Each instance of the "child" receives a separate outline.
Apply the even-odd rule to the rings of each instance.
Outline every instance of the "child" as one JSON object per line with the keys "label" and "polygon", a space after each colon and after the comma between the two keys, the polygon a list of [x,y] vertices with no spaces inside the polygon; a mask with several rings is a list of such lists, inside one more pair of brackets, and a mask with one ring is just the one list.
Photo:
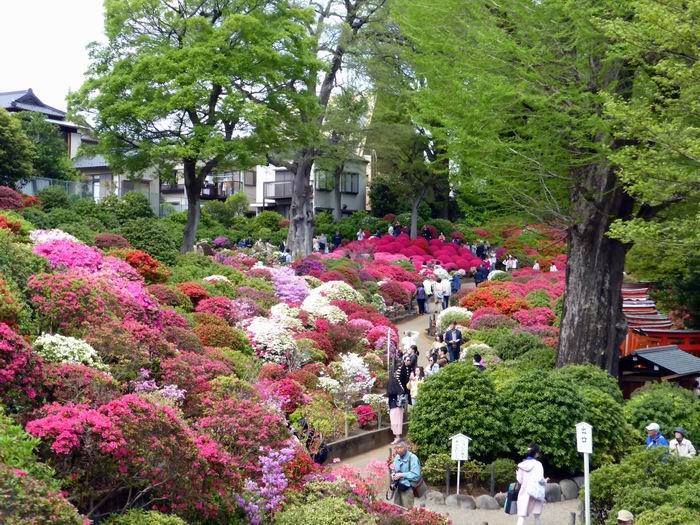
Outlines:
{"label": "child", "polygon": [[419,389],[425,379],[425,375],[424,368],[419,366],[411,374],[411,378],[409,383],[409,387],[411,392],[411,396],[412,404],[416,405],[415,404]]}

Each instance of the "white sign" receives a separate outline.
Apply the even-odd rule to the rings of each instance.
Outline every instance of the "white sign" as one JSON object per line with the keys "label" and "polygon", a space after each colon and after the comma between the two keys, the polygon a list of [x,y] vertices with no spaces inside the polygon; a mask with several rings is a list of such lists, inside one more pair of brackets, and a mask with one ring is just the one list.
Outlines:
{"label": "white sign", "polygon": [[576,424],[577,451],[580,453],[592,454],[593,450],[593,430],[591,425],[584,422]]}
{"label": "white sign", "polygon": [[454,461],[466,461],[470,458],[468,457],[469,443],[471,439],[465,435],[460,433],[450,438],[451,442],[451,459]]}

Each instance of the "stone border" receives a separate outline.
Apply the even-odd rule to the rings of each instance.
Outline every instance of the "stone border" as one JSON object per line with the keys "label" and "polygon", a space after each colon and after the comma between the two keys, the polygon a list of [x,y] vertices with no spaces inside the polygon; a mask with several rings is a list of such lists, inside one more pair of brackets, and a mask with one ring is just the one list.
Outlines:
{"label": "stone border", "polygon": [[[380,429],[366,432],[361,434],[338,440],[328,443],[329,455],[329,459],[339,458],[341,460],[345,460],[383,446],[387,446],[393,441],[394,437],[389,426]],[[403,435],[407,435],[408,425],[406,421],[403,428]]]}

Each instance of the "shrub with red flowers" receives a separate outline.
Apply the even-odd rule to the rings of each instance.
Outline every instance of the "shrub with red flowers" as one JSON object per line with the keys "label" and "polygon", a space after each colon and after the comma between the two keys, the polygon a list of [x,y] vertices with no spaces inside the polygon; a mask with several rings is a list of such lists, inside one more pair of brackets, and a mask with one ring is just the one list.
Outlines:
{"label": "shrub with red flowers", "polygon": [[172,344],[178,350],[199,353],[203,352],[203,346],[199,338],[190,330],[173,326],[163,328],[163,334],[166,340]]}
{"label": "shrub with red flowers", "polygon": [[21,194],[11,188],[4,186],[0,186],[0,209],[9,209],[13,210],[22,208],[24,205]]}
{"label": "shrub with red flowers", "polygon": [[287,379],[293,380],[302,385],[305,389],[309,390],[313,390],[317,388],[318,384],[318,374],[314,373],[309,370],[303,368],[292,371],[287,374]]}
{"label": "shrub with red flowers", "polygon": [[494,308],[504,315],[511,315],[517,311],[529,308],[527,302],[522,299],[512,296],[504,285],[504,283],[495,282],[490,282],[485,285],[481,285],[476,289],[463,298],[460,305],[472,311],[476,311],[480,308],[489,307]]}
{"label": "shrub with red flowers", "polygon": [[[234,509],[232,490],[240,485],[232,467],[234,462],[214,441],[193,431],[170,407],[155,404],[137,395],[126,395],[96,409],[83,405],[67,405],[51,404],[43,407],[43,417],[27,423],[27,431],[43,441],[45,455],[60,477],[70,479],[72,499],[90,517],[125,508],[155,505],[162,510],[173,510],[185,516],[216,517],[219,512]],[[95,502],[95,493],[102,497]]]}
{"label": "shrub with red flowers", "polygon": [[296,275],[303,276],[310,276],[319,278],[327,269],[320,259],[314,256],[309,256],[305,258],[294,262],[291,266],[295,271]]}
{"label": "shrub with red flowers", "polygon": [[360,339],[364,336],[364,332],[359,328],[346,324],[332,324],[331,322],[326,330],[326,334],[332,345],[332,354],[328,356],[329,360],[333,360],[337,354],[343,354],[358,350],[360,346]]}
{"label": "shrub with red flowers", "polygon": [[43,363],[41,359],[22,338],[17,335],[6,323],[0,323],[0,398],[5,406],[16,410],[21,409],[32,403],[37,396],[37,392],[43,383]]}
{"label": "shrub with red flowers", "polygon": [[100,233],[95,236],[95,246],[101,249],[106,250],[112,248],[122,249],[126,248],[130,248],[130,244],[126,238],[119,234],[106,232],[104,233]]}
{"label": "shrub with red flowers", "polygon": [[396,305],[400,305],[406,307],[410,305],[411,299],[411,293],[402,286],[399,282],[393,281],[386,281],[379,285],[379,293],[384,299],[387,305],[387,306]]}
{"label": "shrub with red flowers", "polygon": [[139,272],[140,275],[149,283],[162,283],[168,280],[170,272],[165,265],[152,257],[147,253],[141,250],[134,249],[124,253],[124,258],[127,263]]}
{"label": "shrub with red flowers", "polygon": [[530,310],[521,310],[513,314],[512,317],[516,320],[523,326],[549,326],[554,322],[555,314],[550,308],[542,307],[538,307]]}
{"label": "shrub with red flowers", "polygon": [[207,323],[205,324],[199,324],[195,327],[194,332],[204,346],[221,347],[226,347],[246,353],[250,353],[250,345],[247,337],[243,331],[226,325],[219,325]]}
{"label": "shrub with red flowers", "polygon": [[44,385],[47,397],[51,401],[61,403],[78,403],[96,407],[103,405],[115,399],[121,395],[119,384],[109,374],[81,364],[74,363],[48,364],[45,370]]}
{"label": "shrub with red flowers", "polygon": [[297,444],[294,448],[294,457],[284,465],[284,474],[287,479],[288,487],[292,490],[301,490],[307,477],[319,471],[321,467],[315,463],[308,453],[301,444]]}
{"label": "shrub with red flowers", "polygon": [[190,324],[187,318],[172,308],[166,308],[168,307],[159,309],[158,321],[158,325],[163,329],[167,327],[176,327],[184,329],[190,329]]}
{"label": "shrub with red flowers", "polygon": [[355,407],[354,411],[357,418],[359,426],[364,429],[371,427],[373,428],[376,426],[377,416],[376,411],[371,406],[367,405],[362,405]]}
{"label": "shrub with red flowers", "polygon": [[289,433],[282,414],[270,410],[255,400],[228,398],[218,401],[206,410],[204,416],[197,420],[196,426],[200,431],[210,434],[230,455],[236,459],[237,465],[250,473],[259,473],[259,460],[260,450],[264,447],[279,448],[285,440],[289,438]]}
{"label": "shrub with red flowers", "polygon": [[474,330],[488,329],[505,327],[510,328],[514,327],[517,323],[511,318],[498,312],[497,314],[486,314],[479,316],[476,320],[472,319],[470,322],[470,328]]}
{"label": "shrub with red flowers", "polygon": [[0,229],[5,229],[10,231],[14,235],[19,235],[22,229],[22,225],[21,221],[11,219],[3,215],[0,215]]}
{"label": "shrub with red flowers", "polygon": [[225,297],[219,296],[200,300],[195,309],[196,312],[200,312],[209,313],[220,318],[233,325],[239,320],[235,316],[235,311],[233,307],[233,301]]}
{"label": "shrub with red flowers", "polygon": [[203,286],[193,282],[185,282],[185,283],[176,284],[176,288],[187,296],[188,296],[192,303],[195,307],[200,301],[209,298],[209,293]]}
{"label": "shrub with red flowers", "polygon": [[246,272],[246,276],[250,278],[256,278],[263,279],[268,281],[272,281],[272,275],[269,269],[265,268],[254,267]]}
{"label": "shrub with red flowers", "polygon": [[306,398],[302,385],[290,378],[284,378],[270,384],[270,390],[282,400],[282,411],[287,414],[294,412],[300,405],[304,404]]}
{"label": "shrub with red flowers", "polygon": [[187,311],[190,311],[194,308],[192,302],[188,296],[179,289],[175,287],[171,287],[161,284],[152,284],[147,287],[147,291],[157,299],[160,304],[176,307],[179,307]]}

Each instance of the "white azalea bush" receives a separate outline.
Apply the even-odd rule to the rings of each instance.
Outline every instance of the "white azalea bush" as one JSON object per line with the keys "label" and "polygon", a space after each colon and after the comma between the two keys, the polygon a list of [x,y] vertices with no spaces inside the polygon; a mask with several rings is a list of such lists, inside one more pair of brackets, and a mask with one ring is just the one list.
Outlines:
{"label": "white azalea bush", "polygon": [[51,241],[64,240],[70,241],[81,244],[83,243],[72,235],[59,229],[37,229],[30,232],[30,239],[34,245],[37,245],[47,243]]}
{"label": "white azalea bush", "polygon": [[309,294],[304,300],[302,304],[302,308],[311,312],[311,308],[319,308],[323,303],[328,304],[334,300],[345,300],[361,304],[365,303],[363,296],[350,285],[342,281],[329,281],[311,290]]}
{"label": "white azalea bush", "polygon": [[289,330],[295,330],[299,331],[303,329],[303,324],[299,317],[300,309],[290,306],[286,303],[278,303],[270,308],[270,319],[274,322]]}
{"label": "white azalea bush", "polygon": [[488,274],[487,278],[489,281],[496,280],[500,280],[509,277],[509,275],[507,272],[500,270],[493,270]]}
{"label": "white azalea bush", "polygon": [[336,306],[333,305],[321,306],[316,312],[313,312],[315,316],[327,320],[332,323],[336,324],[343,323],[347,322],[348,319],[346,314],[342,310]]}
{"label": "white azalea bush", "polygon": [[207,283],[217,283],[222,282],[228,284],[232,284],[229,278],[223,275],[209,275],[211,276],[204,277],[202,280]]}
{"label": "white azalea bush", "polygon": [[349,416],[352,411],[354,401],[370,391],[374,385],[375,380],[363,358],[359,354],[349,353],[340,355],[340,361],[331,364],[331,377],[319,377],[319,386],[331,394],[335,404],[345,412],[345,437],[349,432]]}
{"label": "white azalea bush", "polygon": [[295,361],[295,355],[297,351],[297,345],[291,333],[286,329],[272,320],[265,317],[255,317],[245,322],[245,328],[251,343],[258,356],[264,361],[272,361],[283,365]]}
{"label": "white azalea bush", "polygon": [[102,361],[99,355],[93,347],[83,340],[71,337],[64,336],[57,334],[43,334],[34,341],[33,347],[44,361],[54,363],[69,363],[82,364],[103,371],[108,371],[108,367]]}
{"label": "white azalea bush", "polygon": [[468,309],[461,307],[453,306],[447,308],[440,312],[437,318],[437,324],[440,332],[444,332],[448,329],[452,322],[457,322],[457,324],[468,328],[473,313]]}

